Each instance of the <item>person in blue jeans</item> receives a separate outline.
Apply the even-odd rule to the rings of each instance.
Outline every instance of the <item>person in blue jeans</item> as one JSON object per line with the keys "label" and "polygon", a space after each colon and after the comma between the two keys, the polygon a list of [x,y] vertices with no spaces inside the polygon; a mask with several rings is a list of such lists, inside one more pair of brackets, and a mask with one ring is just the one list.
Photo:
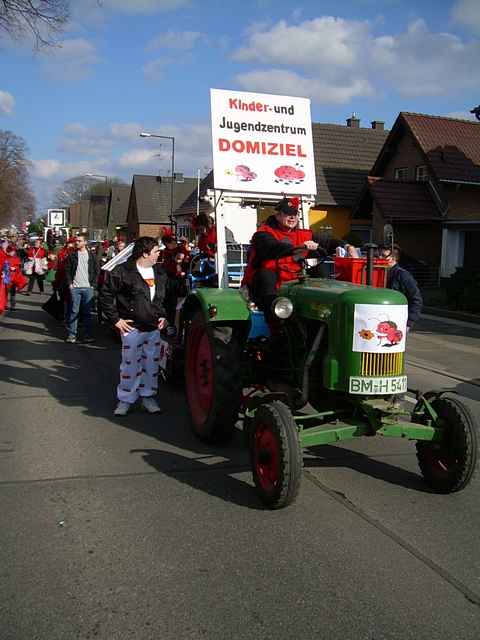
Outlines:
{"label": "person in blue jeans", "polygon": [[77,342],[77,332],[78,318],[81,310],[84,327],[83,343],[90,343],[94,341],[91,328],[92,323],[91,318],[94,305],[94,290],[97,282],[99,267],[96,258],[87,248],[86,236],[80,233],[75,239],[76,251],[69,255],[65,263],[65,286],[69,288],[70,298],[67,314],[67,332],[66,343],[73,343]]}

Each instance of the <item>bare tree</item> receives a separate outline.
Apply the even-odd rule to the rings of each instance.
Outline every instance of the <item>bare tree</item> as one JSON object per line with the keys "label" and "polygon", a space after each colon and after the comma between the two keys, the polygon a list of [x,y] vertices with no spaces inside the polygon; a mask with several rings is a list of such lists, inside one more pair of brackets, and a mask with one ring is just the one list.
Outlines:
{"label": "bare tree", "polygon": [[0,130],[0,224],[17,223],[27,218],[32,217],[35,209],[35,199],[30,185],[29,172],[31,166],[27,156],[28,150],[25,141],[11,132]]}
{"label": "bare tree", "polygon": [[33,36],[35,43],[35,48],[57,45],[57,40],[69,18],[69,0],[0,0],[0,33],[6,34],[15,39],[20,39],[29,35]]}
{"label": "bare tree", "polygon": [[53,206],[58,207],[67,207],[82,200],[89,199],[91,195],[105,196],[109,195],[111,186],[117,184],[126,184],[121,178],[115,177],[106,177],[106,180],[98,181],[89,176],[83,175],[70,178],[62,182],[56,190],[53,197]]}

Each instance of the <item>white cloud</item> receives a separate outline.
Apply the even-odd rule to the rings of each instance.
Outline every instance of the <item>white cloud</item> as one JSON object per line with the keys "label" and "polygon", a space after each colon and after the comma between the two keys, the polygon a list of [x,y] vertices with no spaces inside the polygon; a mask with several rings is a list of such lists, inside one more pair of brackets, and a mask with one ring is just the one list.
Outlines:
{"label": "white cloud", "polygon": [[447,94],[457,90],[476,88],[480,85],[480,68],[472,62],[480,57],[480,41],[465,42],[458,37],[448,33],[434,33],[429,31],[427,26],[423,20],[418,20],[410,24],[406,32],[394,37],[378,38],[373,42],[372,55],[373,68],[383,73],[384,79],[402,94],[410,96]]}
{"label": "white cloud", "polygon": [[61,164],[59,161],[51,159],[47,159],[43,160],[33,160],[33,172],[36,177],[46,179],[51,178],[59,174],[61,166]]}
{"label": "white cloud", "polygon": [[8,93],[10,92],[0,90],[0,116],[5,115],[7,116],[12,115],[15,104],[15,100],[12,94]]}
{"label": "white cloud", "polygon": [[113,123],[109,125],[109,130],[112,137],[118,140],[133,140],[138,138],[141,131],[143,131],[141,124],[137,123]]}
{"label": "white cloud", "polygon": [[164,75],[165,69],[172,61],[170,58],[164,57],[160,57],[145,64],[142,68],[143,73],[146,79],[151,80],[158,80]]}
{"label": "white cloud", "polygon": [[309,97],[317,103],[327,103],[342,104],[356,97],[372,95],[373,90],[368,81],[360,78],[354,80],[344,85],[330,83],[314,77],[305,77],[293,72],[277,69],[254,71],[236,75],[235,81],[245,90],[257,92],[266,92],[287,95],[295,95],[301,97]]}
{"label": "white cloud", "polygon": [[162,48],[184,51],[191,50],[197,43],[207,40],[204,33],[192,31],[184,31],[178,32],[170,30],[166,32],[161,33],[151,40],[147,45],[146,50],[151,51]]}
{"label": "white cloud", "polygon": [[110,136],[108,131],[106,132],[92,127],[88,127],[80,123],[70,123],[65,125],[63,135],[59,143],[58,150],[63,153],[74,155],[96,156],[109,153],[114,143]]}
{"label": "white cloud", "polygon": [[87,40],[82,38],[72,38],[61,42],[60,47],[51,49],[47,52],[42,60],[43,65],[47,73],[55,78],[65,80],[73,81],[81,79],[87,76],[95,64],[99,62],[99,58],[94,45]]}
{"label": "white cloud", "polygon": [[480,2],[477,0],[457,0],[452,9],[452,17],[455,22],[463,25],[475,33],[480,34]]}
{"label": "white cloud", "polygon": [[69,161],[63,162],[56,159],[51,159],[33,160],[33,173],[36,178],[44,180],[50,180],[54,178],[58,181],[75,176],[102,171],[108,165],[108,161],[105,157],[101,159],[80,161],[76,162]]}
{"label": "white cloud", "polygon": [[[209,124],[197,123],[178,126],[159,122],[141,123],[107,123],[103,126],[89,127],[78,121],[66,125],[63,132],[62,143],[68,140],[69,157],[65,160],[54,158],[34,160],[33,165],[33,183],[38,200],[43,208],[54,204],[53,196],[57,187],[66,179],[88,173],[120,177],[130,184],[133,173],[142,173],[168,175],[171,167],[171,144],[169,140],[139,138],[138,133],[144,130],[175,137],[175,169],[187,176],[195,176],[198,169],[211,165],[211,133]],[[102,139],[107,147],[103,156],[98,147],[98,139]],[[86,155],[88,148],[86,142],[94,137],[97,147],[89,147],[90,155]],[[86,156],[76,161],[74,153]]]}
{"label": "white cloud", "polygon": [[158,165],[158,149],[153,150],[133,149],[120,155],[118,162],[119,166],[123,168],[135,168],[148,166],[152,166],[156,160]]}
{"label": "white cloud", "polygon": [[369,26],[367,22],[350,21],[329,16],[325,16],[296,25],[288,25],[285,21],[281,21],[268,30],[252,32],[247,46],[240,49],[234,55],[235,59],[242,61],[255,61],[264,64],[291,65],[315,68],[319,68],[326,64],[347,67],[352,67],[356,65],[358,60],[357,54],[364,46],[365,41],[369,36]]}
{"label": "white cloud", "polygon": [[[173,125],[158,125],[146,128],[145,130],[157,132],[161,135],[175,137],[175,162],[176,170],[182,172],[186,175],[195,175],[197,169],[211,163],[211,130],[208,124],[188,124],[183,126]],[[121,155],[118,162],[122,168],[131,168],[132,172],[139,167],[148,167],[152,172],[165,174],[170,171],[171,153],[171,144],[168,140],[154,139],[140,139],[141,149],[136,145]]]}
{"label": "white cloud", "polygon": [[448,117],[465,120],[472,121],[477,121],[475,115],[470,113],[471,112],[459,111],[455,111],[447,114],[446,113],[446,117]]}
{"label": "white cloud", "polygon": [[129,14],[153,14],[161,12],[174,10],[190,6],[190,0],[102,0],[102,6],[113,11],[117,11]]}
{"label": "white cloud", "polygon": [[354,21],[325,16],[293,25],[281,21],[274,25],[257,25],[246,33],[247,43],[235,52],[234,60],[262,64],[262,70],[255,69],[237,76],[237,81],[242,87],[260,90],[272,91],[282,88],[284,92],[307,95],[319,102],[343,103],[357,96],[375,95],[375,88],[384,83],[399,93],[410,96],[447,94],[459,90],[478,87],[480,83],[480,68],[473,62],[480,57],[480,40],[466,41],[452,34],[431,32],[423,20],[413,21],[405,31],[396,35],[374,35],[374,28],[380,27],[378,22]]}

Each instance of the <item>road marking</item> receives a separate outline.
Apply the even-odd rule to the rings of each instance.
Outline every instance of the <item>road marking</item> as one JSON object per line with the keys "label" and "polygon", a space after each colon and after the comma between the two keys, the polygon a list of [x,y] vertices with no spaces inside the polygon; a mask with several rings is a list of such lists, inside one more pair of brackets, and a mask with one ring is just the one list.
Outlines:
{"label": "road marking", "polygon": [[420,364],[409,359],[405,362],[407,366],[411,366],[434,373],[462,382],[464,382],[474,386],[480,387],[480,382],[476,382],[475,379],[470,379],[460,375],[461,374],[453,374],[449,373],[445,370],[440,369],[432,367],[427,364]]}
{"label": "road marking", "polygon": [[[445,348],[445,337],[440,338],[418,332],[413,335],[415,341],[411,341],[411,346],[415,346],[415,343],[420,343],[416,346],[421,347],[421,343],[426,343]],[[480,354],[480,348],[473,345],[460,344],[450,340],[448,343],[448,349],[468,354]],[[478,338],[476,338],[477,342]]]}
{"label": "road marking", "polygon": [[323,484],[312,472],[305,470],[303,475],[330,497],[345,508],[359,517],[382,533],[404,549],[408,553],[425,565],[459,592],[471,603],[480,606],[480,594],[476,593],[465,584],[418,549],[412,544],[403,539],[396,533],[368,514],[362,509],[349,500],[345,494],[334,490]]}
{"label": "road marking", "polygon": [[454,319],[441,316],[437,316],[429,314],[421,314],[421,319],[441,323],[447,324],[479,330],[480,330],[480,325],[477,323]]}

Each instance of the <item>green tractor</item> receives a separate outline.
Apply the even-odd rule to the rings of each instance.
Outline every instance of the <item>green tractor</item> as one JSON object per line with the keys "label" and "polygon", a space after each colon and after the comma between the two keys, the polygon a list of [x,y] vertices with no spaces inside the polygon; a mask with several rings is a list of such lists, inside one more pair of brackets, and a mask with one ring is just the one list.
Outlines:
{"label": "green tractor", "polygon": [[434,492],[447,493],[461,490],[470,482],[475,472],[479,446],[478,426],[470,410],[461,397],[450,393],[432,391],[418,397],[413,413],[407,412],[396,399],[407,391],[407,378],[405,374],[406,300],[402,294],[386,289],[312,277],[304,273],[299,279],[281,287],[272,308],[280,323],[279,335],[271,337],[262,316],[239,288],[198,288],[188,295],[181,309],[177,350],[183,351],[186,394],[194,433],[203,441],[214,444],[228,441],[240,420],[250,452],[254,482],[262,502],[272,509],[285,507],[293,502],[298,494],[302,477],[302,449],[363,436],[397,437],[415,441],[419,466],[426,483]]}

